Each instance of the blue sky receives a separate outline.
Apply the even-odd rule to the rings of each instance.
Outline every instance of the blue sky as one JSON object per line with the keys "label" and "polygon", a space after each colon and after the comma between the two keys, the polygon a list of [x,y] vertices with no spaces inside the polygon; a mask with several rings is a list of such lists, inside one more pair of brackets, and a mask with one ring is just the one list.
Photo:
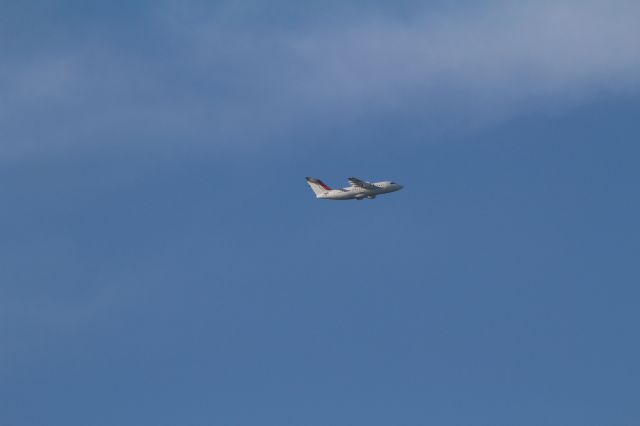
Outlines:
{"label": "blue sky", "polygon": [[[0,424],[16,425],[389,425],[636,425],[640,421],[638,324],[640,228],[638,120],[640,113],[640,6],[629,1],[486,3],[350,2],[69,2],[30,1],[0,4],[0,153],[2,238],[0,242]],[[406,185],[402,192],[362,203],[316,201],[303,179],[310,174],[338,187],[351,175],[373,180],[391,179]]]}

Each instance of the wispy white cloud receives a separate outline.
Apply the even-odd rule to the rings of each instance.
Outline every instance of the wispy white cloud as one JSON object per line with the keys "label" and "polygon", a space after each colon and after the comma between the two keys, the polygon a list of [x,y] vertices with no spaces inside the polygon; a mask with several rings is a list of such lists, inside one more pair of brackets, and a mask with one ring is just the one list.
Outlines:
{"label": "wispy white cloud", "polygon": [[413,16],[394,17],[366,11],[335,22],[306,23],[286,30],[267,25],[242,25],[242,11],[223,6],[204,16],[194,14],[187,8],[154,10],[144,28],[153,35],[144,43],[151,53],[133,43],[114,42],[107,33],[84,42],[6,60],[0,71],[0,85],[4,94],[0,102],[0,125],[4,129],[0,157],[5,158],[34,153],[82,149],[104,143],[141,144],[195,144],[229,146],[242,142],[260,143],[271,139],[267,135],[309,122],[331,125],[333,121],[405,113],[436,129],[444,122],[466,127],[490,124],[529,110],[561,110],[603,95],[636,93],[640,85],[640,28],[637,24],[640,4],[632,1],[566,1],[555,2],[495,3],[478,6],[431,10],[416,6]]}
{"label": "wispy white cloud", "polygon": [[426,120],[446,114],[480,123],[510,116],[530,107],[563,108],[602,94],[624,93],[638,88],[640,81],[640,28],[633,22],[640,13],[640,4],[625,1],[615,2],[543,2],[519,4],[503,4],[436,15],[418,12],[414,17],[401,21],[378,18],[368,18],[349,26],[311,31],[291,41],[292,49],[303,63],[294,85],[306,98],[332,109],[336,108],[359,111],[421,108]]}

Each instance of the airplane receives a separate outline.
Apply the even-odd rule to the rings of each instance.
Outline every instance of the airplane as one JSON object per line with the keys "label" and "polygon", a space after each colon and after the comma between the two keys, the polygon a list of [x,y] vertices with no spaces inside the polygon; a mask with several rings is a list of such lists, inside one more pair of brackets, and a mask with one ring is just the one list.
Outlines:
{"label": "airplane", "polygon": [[391,181],[373,182],[366,182],[354,177],[347,178],[352,186],[341,189],[332,189],[320,180],[310,177],[306,177],[307,182],[315,194],[317,198],[321,199],[340,200],[352,200],[350,199],[362,200],[366,198],[373,199],[378,195],[399,191],[403,186]]}

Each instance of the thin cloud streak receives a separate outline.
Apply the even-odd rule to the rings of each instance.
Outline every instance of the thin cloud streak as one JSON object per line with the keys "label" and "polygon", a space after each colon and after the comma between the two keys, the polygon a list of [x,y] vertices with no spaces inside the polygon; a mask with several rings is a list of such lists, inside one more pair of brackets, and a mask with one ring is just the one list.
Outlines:
{"label": "thin cloud streak", "polygon": [[496,123],[529,110],[562,110],[601,96],[635,93],[640,85],[640,31],[635,18],[640,15],[640,5],[628,0],[609,2],[547,2],[519,5],[499,3],[471,9],[452,9],[436,12],[417,8],[410,19],[366,14],[336,23],[316,23],[285,31],[265,25],[249,28],[231,23],[222,11],[205,20],[182,10],[181,20],[175,20],[170,8],[154,10],[147,28],[160,47],[148,54],[106,37],[78,45],[64,46],[56,51],[34,52],[26,59],[6,60],[0,75],[4,95],[0,103],[0,124],[4,129],[0,157],[4,160],[53,152],[66,152],[88,149],[101,143],[140,146],[167,145],[230,149],[272,142],[270,135],[309,123],[329,127],[335,122],[406,113],[435,130],[444,122],[471,129]]}
{"label": "thin cloud streak", "polygon": [[408,22],[393,22],[376,19],[347,28],[308,34],[293,42],[295,51],[306,60],[305,69],[312,73],[304,80],[315,84],[300,83],[299,87],[311,99],[323,101],[332,106],[342,99],[349,108],[353,105],[368,105],[372,108],[388,109],[408,107],[423,107],[428,114],[444,108],[451,114],[484,120],[512,114],[532,106],[566,106],[602,93],[617,93],[637,89],[639,83],[640,59],[640,30],[634,22],[640,11],[639,5],[624,1],[611,4],[566,2],[506,6],[478,9],[468,15],[452,16],[416,16]]}

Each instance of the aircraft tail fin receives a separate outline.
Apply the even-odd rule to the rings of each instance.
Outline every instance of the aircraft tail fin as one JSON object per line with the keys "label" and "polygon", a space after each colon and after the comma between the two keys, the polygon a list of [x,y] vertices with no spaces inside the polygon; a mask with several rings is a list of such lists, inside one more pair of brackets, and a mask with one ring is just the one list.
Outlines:
{"label": "aircraft tail fin", "polygon": [[317,198],[320,195],[325,193],[331,190],[331,188],[329,187],[323,182],[321,180],[310,177],[306,177],[307,182],[313,191]]}

